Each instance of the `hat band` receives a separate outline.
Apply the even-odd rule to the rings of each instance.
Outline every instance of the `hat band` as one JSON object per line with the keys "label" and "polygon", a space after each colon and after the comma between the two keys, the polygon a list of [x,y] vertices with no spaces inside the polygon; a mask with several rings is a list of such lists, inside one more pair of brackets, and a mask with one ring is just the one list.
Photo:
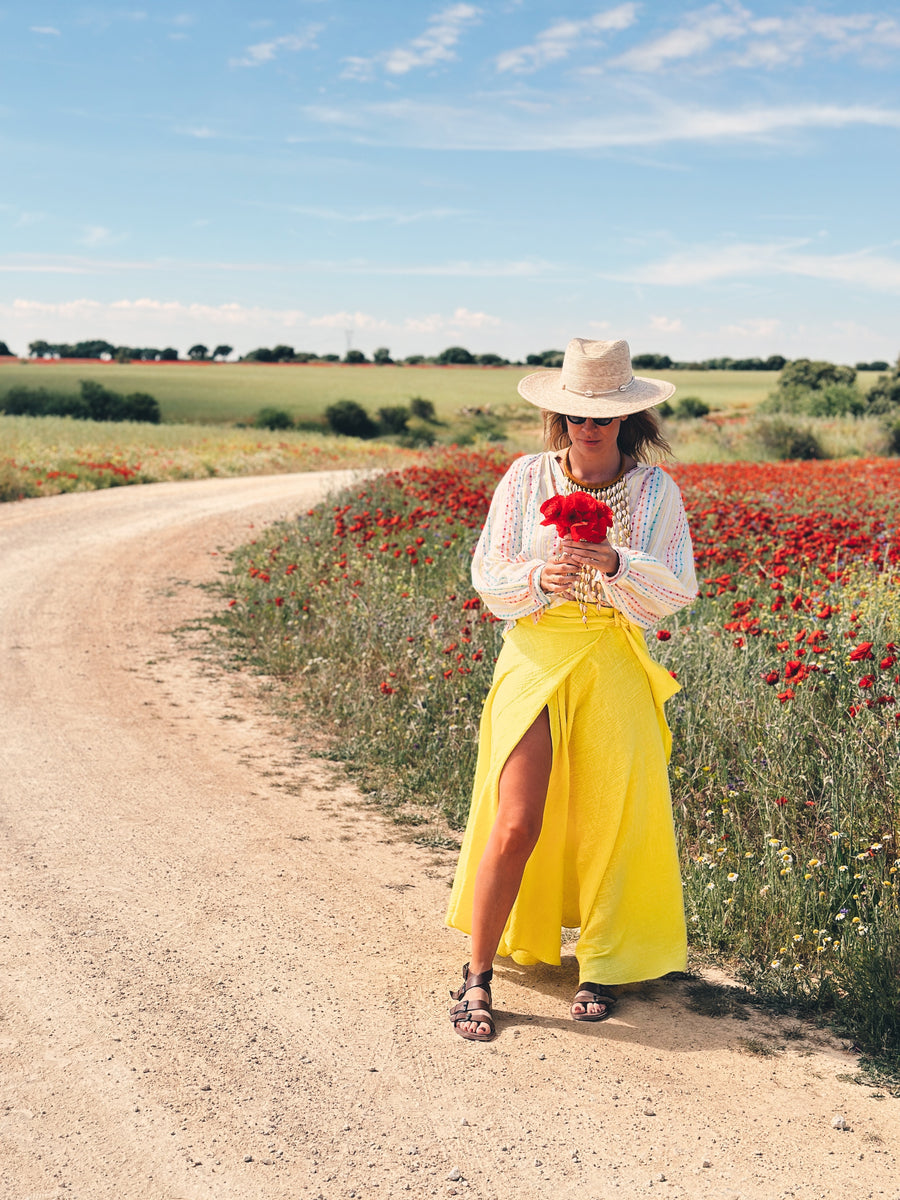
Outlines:
{"label": "hat band", "polygon": [[614,389],[603,391],[595,391],[591,390],[579,391],[562,383],[562,389],[577,395],[589,398],[613,395],[628,389],[634,381],[634,375],[627,382]]}

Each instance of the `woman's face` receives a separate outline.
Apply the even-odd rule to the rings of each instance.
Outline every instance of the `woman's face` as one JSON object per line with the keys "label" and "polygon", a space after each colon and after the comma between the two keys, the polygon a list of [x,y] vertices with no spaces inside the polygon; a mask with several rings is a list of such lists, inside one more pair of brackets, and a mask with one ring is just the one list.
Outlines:
{"label": "woman's face", "polygon": [[576,447],[583,448],[587,451],[592,451],[615,444],[617,440],[620,426],[623,418],[615,418],[607,425],[597,424],[592,418],[588,418],[583,424],[575,424],[567,419],[567,428],[570,439]]}

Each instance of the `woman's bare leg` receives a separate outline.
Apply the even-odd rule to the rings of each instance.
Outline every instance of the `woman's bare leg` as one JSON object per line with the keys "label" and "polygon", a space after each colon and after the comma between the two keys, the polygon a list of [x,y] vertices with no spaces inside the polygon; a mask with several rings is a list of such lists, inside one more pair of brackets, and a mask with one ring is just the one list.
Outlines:
{"label": "woman's bare leg", "polygon": [[[472,945],[470,971],[475,974],[490,970],[506,922],[517,895],[525,867],[540,834],[552,761],[552,748],[548,710],[544,708],[511,753],[502,770],[499,782],[498,811],[477,871],[473,899]],[[487,1026],[476,1021],[461,1024],[466,1030],[487,1032]],[[473,988],[466,998],[487,1000],[487,996],[483,989]]]}

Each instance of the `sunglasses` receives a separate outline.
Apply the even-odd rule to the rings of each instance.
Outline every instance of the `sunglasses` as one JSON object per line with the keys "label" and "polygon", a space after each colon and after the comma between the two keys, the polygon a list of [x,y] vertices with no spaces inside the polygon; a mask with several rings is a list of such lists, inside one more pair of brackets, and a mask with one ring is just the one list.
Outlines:
{"label": "sunglasses", "polygon": [[610,425],[615,418],[610,417],[596,418],[591,418],[576,416],[566,415],[566,420],[570,423],[578,425],[582,425],[589,419],[593,420],[595,425],[604,427]]}

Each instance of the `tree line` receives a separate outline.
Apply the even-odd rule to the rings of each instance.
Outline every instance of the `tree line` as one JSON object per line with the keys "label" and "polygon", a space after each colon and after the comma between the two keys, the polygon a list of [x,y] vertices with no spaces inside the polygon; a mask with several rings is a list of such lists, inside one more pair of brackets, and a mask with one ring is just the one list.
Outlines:
{"label": "tree line", "polygon": [[[403,365],[452,365],[561,367],[564,355],[563,350],[553,349],[527,355],[523,361],[511,360],[495,353],[474,353],[461,346],[451,346],[434,356],[414,354],[395,360],[387,347],[378,347],[369,359],[361,350],[349,349],[342,359],[338,354],[318,354],[312,351],[296,350],[288,344],[278,344],[273,347],[259,347],[246,353],[237,361],[272,363],[341,362],[348,364]],[[117,346],[105,340],[95,339],[68,344],[35,340],[28,344],[28,356],[34,358],[85,359],[108,360],[119,362],[142,361],[182,361],[178,349],[172,348]],[[636,370],[689,370],[782,371],[791,360],[783,356],[736,358],[726,356],[701,360],[674,360],[666,354],[642,353],[631,358]],[[233,347],[222,343],[211,350],[205,345],[198,343],[188,349],[186,359],[195,362],[224,361],[232,355]],[[855,371],[888,371],[888,361],[856,362]],[[13,356],[6,342],[0,340],[0,356]]]}

